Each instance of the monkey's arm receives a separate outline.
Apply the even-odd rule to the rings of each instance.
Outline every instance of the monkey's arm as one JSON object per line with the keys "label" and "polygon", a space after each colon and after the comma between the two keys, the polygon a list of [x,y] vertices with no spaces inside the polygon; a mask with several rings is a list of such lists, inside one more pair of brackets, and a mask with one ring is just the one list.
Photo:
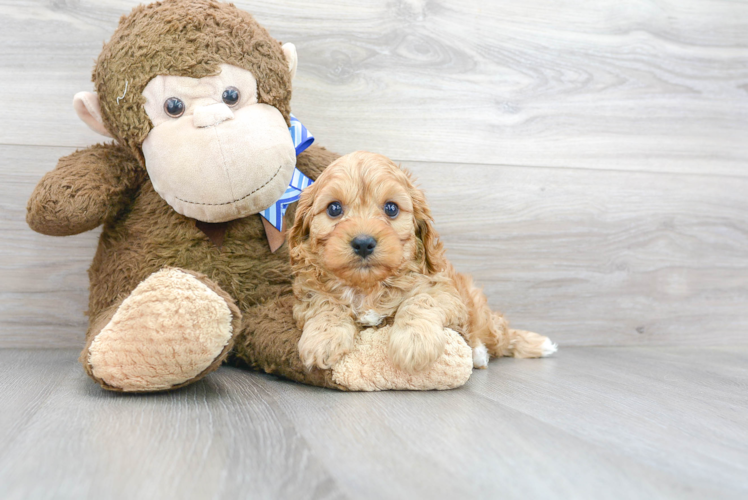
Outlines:
{"label": "monkey's arm", "polygon": [[60,236],[78,234],[92,229],[103,223],[107,218],[113,216],[121,209],[127,198],[146,178],[146,173],[127,149],[115,144],[99,144],[76,152],[60,159],[55,169],[47,173],[37,185],[27,204],[27,222],[32,229],[45,235]]}
{"label": "monkey's arm", "polygon": [[339,154],[326,150],[324,147],[312,145],[297,157],[297,168],[303,173],[315,181],[317,178],[328,165],[341,156]]}

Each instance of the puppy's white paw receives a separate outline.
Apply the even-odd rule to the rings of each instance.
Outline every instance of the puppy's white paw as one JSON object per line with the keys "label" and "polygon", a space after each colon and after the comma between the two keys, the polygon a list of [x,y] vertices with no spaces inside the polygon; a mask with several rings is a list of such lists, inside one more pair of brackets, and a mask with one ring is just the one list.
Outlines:
{"label": "puppy's white paw", "polygon": [[558,348],[557,344],[553,343],[549,338],[546,338],[541,346],[541,357],[546,357],[551,355],[556,352],[557,352]]}
{"label": "puppy's white paw", "polygon": [[359,321],[362,325],[366,326],[370,326],[374,327],[379,325],[385,317],[384,315],[377,312],[373,310],[369,310],[363,315],[359,316]]}
{"label": "puppy's white paw", "polygon": [[482,369],[486,368],[490,357],[488,351],[486,347],[482,342],[477,347],[473,348],[472,351],[473,364],[474,368]]}

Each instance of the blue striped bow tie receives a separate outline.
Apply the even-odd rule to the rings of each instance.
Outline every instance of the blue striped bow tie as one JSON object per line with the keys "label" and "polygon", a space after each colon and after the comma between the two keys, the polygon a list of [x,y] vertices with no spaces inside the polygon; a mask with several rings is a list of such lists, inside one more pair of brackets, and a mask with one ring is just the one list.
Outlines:
{"label": "blue striped bow tie", "polygon": [[[282,196],[272,205],[259,214],[281,233],[283,229],[283,218],[287,210],[288,205],[298,200],[303,190],[314,182],[306,176],[297,168],[295,168],[290,184]],[[289,128],[297,156],[306,149],[313,143],[314,138],[302,124],[291,113],[290,117],[291,127]]]}

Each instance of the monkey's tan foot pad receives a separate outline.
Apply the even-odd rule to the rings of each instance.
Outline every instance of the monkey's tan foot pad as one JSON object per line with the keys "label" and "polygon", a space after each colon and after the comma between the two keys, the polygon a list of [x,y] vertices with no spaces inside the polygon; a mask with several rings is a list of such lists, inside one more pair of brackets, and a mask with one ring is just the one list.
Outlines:
{"label": "monkey's tan foot pad", "polygon": [[405,372],[394,366],[387,357],[389,326],[378,329],[370,328],[359,333],[353,350],[332,368],[332,377],[334,382],[352,391],[409,390],[443,390],[456,388],[465,384],[471,375],[473,367],[472,351],[460,334],[450,329],[445,329],[447,340],[444,354],[425,371],[413,373]]}
{"label": "monkey's tan foot pad", "polygon": [[180,386],[197,378],[218,365],[232,337],[232,312],[226,300],[195,276],[176,269],[164,269],[149,276],[124,300],[108,324],[103,328],[90,345],[88,359],[93,376],[110,389],[135,392],[156,391]]}

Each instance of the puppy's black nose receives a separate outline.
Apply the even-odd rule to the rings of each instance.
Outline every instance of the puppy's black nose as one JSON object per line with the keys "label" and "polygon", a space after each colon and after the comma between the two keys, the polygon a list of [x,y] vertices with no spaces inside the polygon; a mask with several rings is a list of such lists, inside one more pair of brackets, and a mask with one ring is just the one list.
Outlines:
{"label": "puppy's black nose", "polygon": [[372,236],[366,235],[359,235],[354,238],[351,242],[351,246],[356,254],[363,258],[369,256],[374,250],[378,242]]}

